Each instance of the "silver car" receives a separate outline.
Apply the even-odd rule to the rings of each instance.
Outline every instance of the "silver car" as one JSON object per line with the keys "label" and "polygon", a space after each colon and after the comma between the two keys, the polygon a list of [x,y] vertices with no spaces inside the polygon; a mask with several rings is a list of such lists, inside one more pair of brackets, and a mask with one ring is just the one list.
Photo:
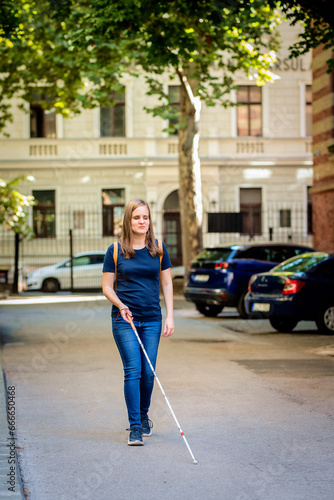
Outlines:
{"label": "silver car", "polygon": [[[27,275],[27,290],[40,290],[51,293],[71,288],[71,259],[67,258],[60,263],[35,269]],[[73,288],[78,289],[101,288],[102,284],[102,270],[105,252],[101,251],[92,251],[90,252],[83,252],[76,254],[73,258]]]}

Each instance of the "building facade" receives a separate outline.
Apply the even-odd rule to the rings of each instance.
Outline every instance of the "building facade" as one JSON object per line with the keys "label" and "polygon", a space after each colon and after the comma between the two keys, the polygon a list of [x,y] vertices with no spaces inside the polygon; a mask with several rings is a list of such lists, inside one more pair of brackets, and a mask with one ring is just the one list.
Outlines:
{"label": "building facade", "polygon": [[314,186],[311,191],[313,200],[314,245],[321,251],[334,251],[334,77],[333,73],[328,73],[328,68],[327,61],[334,56],[330,49],[325,50],[320,46],[313,51],[313,144],[314,166]]}
{"label": "building facade", "polygon": [[[2,136],[0,140],[0,177],[8,180],[22,174],[34,176],[34,183],[20,186],[22,191],[35,196],[37,203],[29,215],[36,235],[35,240],[23,243],[22,256],[25,266],[32,267],[54,262],[68,255],[68,233],[72,230],[75,251],[90,249],[104,250],[119,236],[123,207],[133,198],[144,198],[151,206],[156,235],[167,243],[174,265],[181,265],[182,261],[178,201],[178,179],[177,136],[164,132],[169,123],[146,113],[144,108],[156,104],[153,96],[147,96],[144,78],[123,80],[124,92],[115,95],[115,106],[85,111],[80,115],[67,119],[39,107],[26,105],[26,112],[16,109],[13,122],[7,128],[10,138]],[[225,109],[219,105],[202,109],[200,149],[204,219],[203,224],[204,245],[258,241],[296,242],[312,244],[312,226],[310,189],[312,185],[312,76],[310,55],[288,60],[288,48],[297,35],[297,30],[286,24],[281,27],[282,45],[274,71],[281,79],[259,88],[242,74],[238,78],[239,89],[232,92],[231,97],[238,106]],[[2,266],[12,261],[11,235],[2,230]],[[162,78],[166,89],[178,106],[178,81],[170,81],[167,75]]]}

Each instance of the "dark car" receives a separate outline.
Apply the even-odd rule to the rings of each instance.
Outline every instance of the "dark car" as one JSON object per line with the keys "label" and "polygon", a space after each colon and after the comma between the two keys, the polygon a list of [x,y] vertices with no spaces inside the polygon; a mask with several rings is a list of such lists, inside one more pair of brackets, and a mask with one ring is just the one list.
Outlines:
{"label": "dark car", "polygon": [[273,328],[281,332],[291,332],[300,320],[311,320],[316,322],[319,330],[325,333],[334,334],[334,254],[316,252],[306,254],[290,259],[275,267],[269,272],[255,275],[251,279],[249,285],[249,292],[245,298],[246,311],[251,315],[268,318]]}
{"label": "dark car", "polygon": [[244,297],[247,292],[249,279],[253,274],[268,271],[279,263],[293,256],[313,250],[309,247],[299,245],[269,244],[255,244],[251,245],[241,245],[206,248],[192,261],[185,282],[184,295],[187,300],[194,302],[198,311],[207,316],[215,316],[221,312],[225,306],[236,307],[241,317],[247,317],[244,305]]}

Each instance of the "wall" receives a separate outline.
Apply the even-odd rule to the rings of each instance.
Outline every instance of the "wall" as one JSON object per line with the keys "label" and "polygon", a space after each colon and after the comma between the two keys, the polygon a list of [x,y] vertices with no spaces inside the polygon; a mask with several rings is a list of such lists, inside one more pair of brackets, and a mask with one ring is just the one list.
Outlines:
{"label": "wall", "polygon": [[331,50],[325,50],[321,46],[313,51],[313,83],[312,87],[313,97],[313,125],[312,129],[313,135],[314,177],[314,186],[311,191],[313,196],[313,212],[314,244],[317,249],[327,251],[334,251],[334,149],[334,77],[333,73],[328,74],[327,60],[334,57]]}

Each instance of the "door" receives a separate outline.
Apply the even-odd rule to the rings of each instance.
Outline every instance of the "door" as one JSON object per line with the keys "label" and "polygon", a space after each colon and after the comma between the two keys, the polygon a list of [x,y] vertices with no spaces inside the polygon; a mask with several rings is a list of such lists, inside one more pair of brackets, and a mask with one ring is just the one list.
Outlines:
{"label": "door", "polygon": [[262,224],[261,220],[262,204],[262,197],[261,188],[240,188],[240,211],[242,215],[242,234],[248,234],[251,236],[258,234],[262,234]]}
{"label": "door", "polygon": [[182,259],[181,236],[180,214],[176,212],[174,213],[170,213],[166,212],[164,215],[164,241],[167,247],[170,258],[173,266],[182,266]]}

